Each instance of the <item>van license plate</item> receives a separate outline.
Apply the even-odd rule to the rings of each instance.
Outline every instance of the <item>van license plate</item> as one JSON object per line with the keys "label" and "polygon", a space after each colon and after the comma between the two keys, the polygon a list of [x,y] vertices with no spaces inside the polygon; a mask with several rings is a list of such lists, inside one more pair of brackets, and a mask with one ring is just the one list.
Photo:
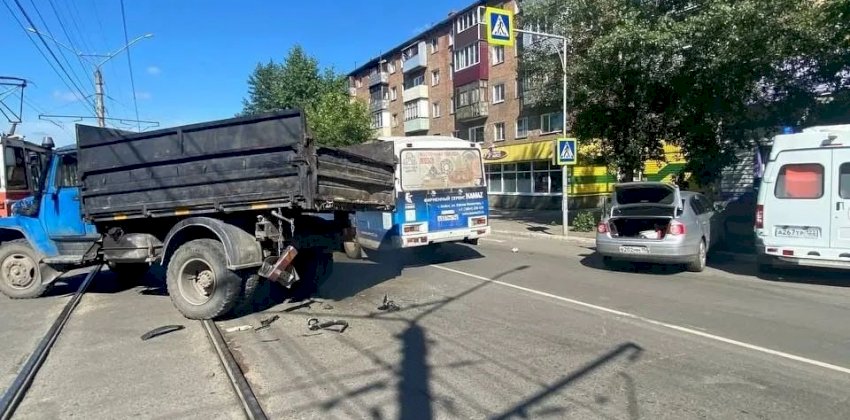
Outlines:
{"label": "van license plate", "polygon": [[627,254],[648,254],[649,252],[648,248],[641,246],[620,246],[619,249],[620,253]]}
{"label": "van license plate", "polygon": [[779,226],[775,228],[775,237],[786,238],[811,239],[817,239],[821,237],[821,232],[819,227],[806,227],[784,226]]}

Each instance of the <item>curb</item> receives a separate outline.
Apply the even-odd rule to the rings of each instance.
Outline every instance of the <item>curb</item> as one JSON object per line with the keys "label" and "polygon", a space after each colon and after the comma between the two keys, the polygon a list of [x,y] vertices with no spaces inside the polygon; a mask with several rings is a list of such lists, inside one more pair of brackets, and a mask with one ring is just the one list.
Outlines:
{"label": "curb", "polygon": [[532,232],[527,232],[508,230],[502,230],[492,229],[491,232],[498,234],[518,236],[533,238],[537,238],[567,242],[572,242],[584,245],[595,246],[595,239],[590,238],[576,237],[569,236],[565,237],[560,235],[554,235]]}
{"label": "curb", "polygon": [[[527,232],[508,230],[504,230],[492,229],[491,233],[499,234],[553,240],[563,242],[571,242],[579,245],[588,246],[595,246],[595,239],[589,238],[555,235],[532,232]],[[756,263],[756,255],[730,252],[726,251],[712,251],[712,254],[738,262],[751,263]]]}

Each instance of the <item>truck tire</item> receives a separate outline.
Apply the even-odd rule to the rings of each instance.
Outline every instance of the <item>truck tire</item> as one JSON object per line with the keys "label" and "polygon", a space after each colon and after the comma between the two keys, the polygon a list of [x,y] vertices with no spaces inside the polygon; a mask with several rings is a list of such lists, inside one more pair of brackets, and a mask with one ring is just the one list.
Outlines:
{"label": "truck tire", "polygon": [[50,284],[45,284],[42,280],[41,266],[38,262],[39,258],[37,254],[25,239],[20,239],[3,243],[0,247],[0,292],[13,299],[27,299],[41,297],[48,288]]}
{"label": "truck tire", "polygon": [[363,259],[363,253],[361,245],[355,241],[343,241],[343,247],[345,254],[349,259],[358,260]]}
{"label": "truck tire", "polygon": [[706,243],[704,239],[702,239],[699,244],[697,248],[697,252],[693,260],[687,266],[687,270],[691,272],[701,272],[705,269],[707,256],[707,250]]}
{"label": "truck tire", "polygon": [[119,263],[109,262],[108,264],[110,271],[114,273],[118,277],[117,281],[124,283],[136,283],[143,279],[150,269],[150,265],[146,263]]}
{"label": "truck tire", "polygon": [[227,269],[224,248],[220,242],[212,239],[197,239],[184,244],[175,251],[168,265],[166,280],[168,292],[174,305],[187,319],[214,319],[226,314],[234,307],[240,298],[243,287],[243,278],[237,273]]}

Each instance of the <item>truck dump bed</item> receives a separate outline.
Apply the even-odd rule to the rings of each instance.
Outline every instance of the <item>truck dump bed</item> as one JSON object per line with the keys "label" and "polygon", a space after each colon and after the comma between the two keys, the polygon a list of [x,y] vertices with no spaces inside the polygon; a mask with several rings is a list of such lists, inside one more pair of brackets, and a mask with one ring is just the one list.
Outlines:
{"label": "truck dump bed", "polygon": [[133,133],[112,129],[77,125],[78,159],[78,176],[81,182],[82,205],[87,219],[108,220],[281,207],[301,208],[307,210],[332,210],[356,208],[388,208],[393,206],[394,160],[392,148],[384,144],[362,145],[349,149],[318,146],[308,137],[303,114],[296,109],[281,112],[209,122],[140,133]]}

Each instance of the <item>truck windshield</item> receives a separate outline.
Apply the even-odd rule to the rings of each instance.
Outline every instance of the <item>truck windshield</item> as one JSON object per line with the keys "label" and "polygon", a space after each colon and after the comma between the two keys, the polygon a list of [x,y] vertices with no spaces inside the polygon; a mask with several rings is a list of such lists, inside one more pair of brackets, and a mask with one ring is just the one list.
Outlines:
{"label": "truck windshield", "polygon": [[400,154],[400,177],[402,190],[407,191],[480,187],[484,186],[481,155],[479,150],[466,148],[467,149],[412,149],[402,150]]}

